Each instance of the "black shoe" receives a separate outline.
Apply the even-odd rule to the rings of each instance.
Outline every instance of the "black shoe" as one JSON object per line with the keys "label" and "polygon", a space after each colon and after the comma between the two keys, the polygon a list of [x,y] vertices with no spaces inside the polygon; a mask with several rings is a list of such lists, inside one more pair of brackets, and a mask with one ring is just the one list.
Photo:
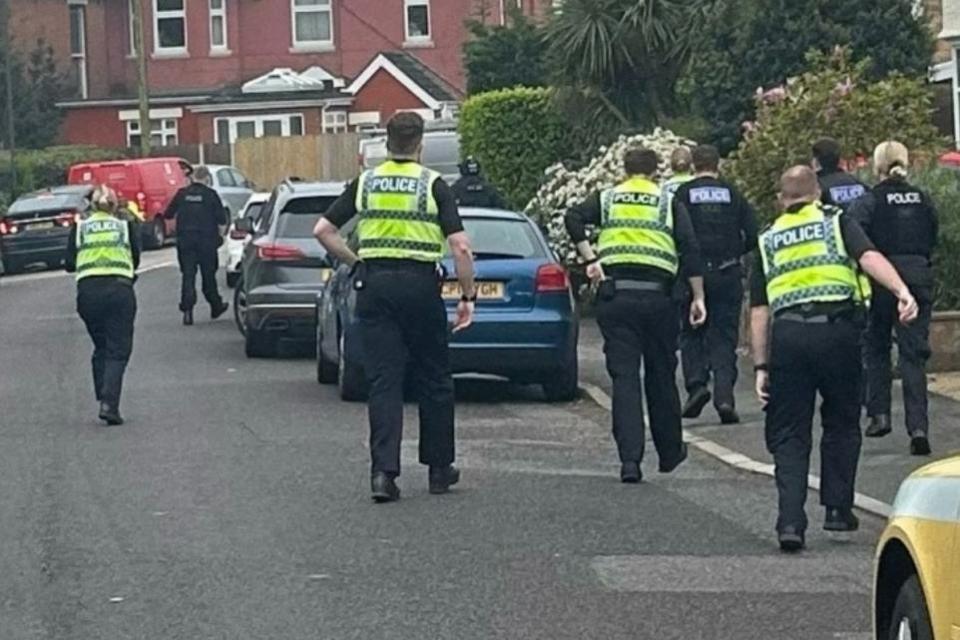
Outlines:
{"label": "black shoe", "polygon": [[805,539],[804,534],[801,530],[794,526],[790,525],[785,527],[778,532],[778,540],[780,548],[783,552],[790,553],[797,553],[805,547]]}
{"label": "black shoe", "polygon": [[183,311],[183,326],[190,326],[194,324],[193,314],[192,310]]}
{"label": "black shoe", "polygon": [[740,422],[740,418],[733,405],[727,404],[721,404],[716,408],[722,424],[726,425],[733,424],[737,424]]}
{"label": "black shoe", "polygon": [[871,438],[879,438],[888,435],[892,431],[890,415],[889,417],[888,413],[870,417],[870,422],[865,432],[865,436]]}
{"label": "black shoe", "polygon": [[215,320],[222,316],[229,308],[229,303],[221,303],[221,305],[211,310],[211,319]]}
{"label": "black shoe", "polygon": [[859,530],[859,520],[850,508],[834,508],[828,507],[826,510],[826,515],[823,527],[825,531],[842,532],[853,532]]}
{"label": "black shoe", "polygon": [[642,474],[639,463],[633,462],[622,463],[620,475],[621,482],[627,484],[639,484],[642,480]]}
{"label": "black shoe", "polygon": [[400,490],[393,479],[383,472],[376,472],[371,479],[371,489],[372,499],[378,503],[383,503],[397,501],[400,497]]}
{"label": "black shoe", "polygon": [[682,417],[690,419],[699,417],[703,409],[712,397],[711,393],[704,387],[697,387],[690,395],[682,411]]}
{"label": "black shoe", "polygon": [[669,473],[673,471],[688,458],[688,445],[685,443],[681,443],[681,451],[677,458],[669,463],[665,463],[662,459],[660,462],[659,467],[659,473]]}
{"label": "black shoe", "polygon": [[102,402],[100,406],[99,416],[100,420],[104,421],[107,425],[114,426],[122,425],[124,421],[120,415],[118,409],[109,405],[108,403]]}
{"label": "black shoe", "polygon": [[452,465],[448,465],[444,467],[430,467],[428,476],[429,482],[429,493],[437,495],[447,493],[450,487],[457,484],[460,479],[460,471]]}
{"label": "black shoe", "polygon": [[913,456],[927,456],[931,454],[931,449],[928,437],[924,432],[915,432],[911,436],[910,451]]}

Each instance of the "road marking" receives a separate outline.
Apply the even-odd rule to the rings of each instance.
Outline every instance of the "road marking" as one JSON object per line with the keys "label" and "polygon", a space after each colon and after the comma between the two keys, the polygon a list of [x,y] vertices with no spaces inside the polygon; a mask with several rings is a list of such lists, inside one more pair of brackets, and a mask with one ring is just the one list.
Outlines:
{"label": "road marking", "polygon": [[117,597],[113,597],[109,598],[109,602],[114,603],[121,603],[125,600],[124,597],[115,596]]}
{"label": "road marking", "polygon": [[143,274],[147,273],[161,269],[171,267],[177,264],[175,261],[167,261],[156,264],[144,267],[137,270],[137,274]]}
{"label": "road marking", "polygon": [[[31,273],[14,276],[5,276],[0,279],[0,285],[11,285],[31,283],[48,280],[65,278],[74,276],[75,275],[64,271],[49,271],[51,272]],[[176,266],[177,261],[165,261],[158,263],[142,267],[135,272],[140,275],[152,272],[161,269]]]}
{"label": "road marking", "polygon": [[[727,465],[747,472],[765,476],[774,477],[774,465],[757,461],[743,454],[730,449],[712,441],[684,430],[684,440],[695,448]],[[855,493],[855,506],[865,512],[884,518],[889,518],[892,512],[892,505],[872,497],[859,493]],[[582,390],[598,405],[608,411],[612,411],[612,399],[598,386],[587,383],[581,385]],[[811,473],[808,478],[808,485],[811,490],[820,491],[821,478]]]}

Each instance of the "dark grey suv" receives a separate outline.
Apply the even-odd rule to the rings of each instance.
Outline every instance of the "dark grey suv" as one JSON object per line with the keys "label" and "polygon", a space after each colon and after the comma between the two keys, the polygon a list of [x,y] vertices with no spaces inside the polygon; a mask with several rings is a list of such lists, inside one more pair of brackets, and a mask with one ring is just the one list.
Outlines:
{"label": "dark grey suv", "polygon": [[237,326],[245,338],[245,349],[247,357],[269,357],[275,355],[281,340],[311,343],[315,340],[315,316],[316,300],[331,272],[325,251],[314,238],[312,232],[318,219],[344,190],[344,184],[340,182],[313,183],[287,180],[274,190],[254,228],[253,221],[246,219],[238,221],[238,230],[253,234],[244,251],[240,279],[235,289],[234,306]]}

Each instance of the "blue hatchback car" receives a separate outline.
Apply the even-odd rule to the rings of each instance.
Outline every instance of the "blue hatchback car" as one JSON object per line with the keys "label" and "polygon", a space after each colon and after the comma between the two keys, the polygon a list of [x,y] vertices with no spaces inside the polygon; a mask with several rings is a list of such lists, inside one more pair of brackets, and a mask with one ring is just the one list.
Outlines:
{"label": "blue hatchback car", "polygon": [[[451,336],[451,361],[454,374],[489,374],[525,384],[541,384],[549,401],[568,401],[576,398],[578,379],[577,355],[578,325],[574,297],[567,272],[555,257],[538,227],[524,214],[501,210],[465,208],[460,213],[474,252],[479,296],[473,326]],[[317,301],[318,380],[322,383],[337,383],[343,400],[362,400],[366,395],[366,381],[362,364],[362,345],[354,313],[356,297],[348,266],[340,264]],[[460,292],[450,257],[443,259],[449,275],[442,288],[451,326]],[[356,248],[358,243],[354,223],[341,230],[349,246]]]}

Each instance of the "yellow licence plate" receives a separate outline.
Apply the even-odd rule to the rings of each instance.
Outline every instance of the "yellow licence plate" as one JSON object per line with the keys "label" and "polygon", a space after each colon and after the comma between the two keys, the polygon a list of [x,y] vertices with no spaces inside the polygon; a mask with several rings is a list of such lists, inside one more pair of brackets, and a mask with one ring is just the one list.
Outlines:
{"label": "yellow licence plate", "polygon": [[[475,285],[477,289],[478,300],[496,300],[504,298],[504,283],[500,282],[477,282]],[[461,289],[458,281],[445,281],[442,290],[442,295],[444,299],[453,300],[459,300],[461,296]]]}
{"label": "yellow licence plate", "polygon": [[326,283],[332,275],[332,269],[326,268],[320,269],[320,279],[322,283]]}

